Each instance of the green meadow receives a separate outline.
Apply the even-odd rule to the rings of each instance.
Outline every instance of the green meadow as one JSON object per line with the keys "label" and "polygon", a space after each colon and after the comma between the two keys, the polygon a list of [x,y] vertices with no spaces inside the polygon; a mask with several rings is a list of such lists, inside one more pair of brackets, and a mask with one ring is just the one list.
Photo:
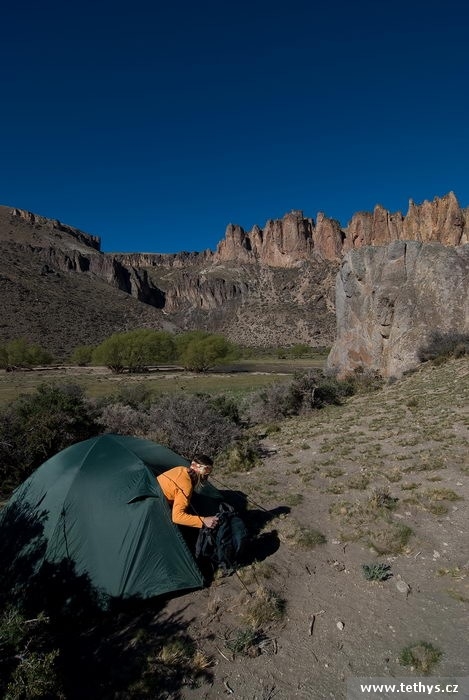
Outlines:
{"label": "green meadow", "polygon": [[305,372],[309,369],[324,367],[325,357],[322,353],[307,359],[249,359],[203,373],[186,372],[178,368],[153,369],[143,374],[114,374],[106,367],[75,367],[67,366],[33,370],[23,370],[11,372],[0,370],[0,406],[4,406],[22,394],[33,392],[40,384],[47,383],[61,384],[72,383],[81,386],[89,398],[99,398],[115,394],[123,387],[130,386],[143,385],[155,395],[183,391],[195,393],[218,393],[243,394],[279,382],[289,381],[296,372]]}

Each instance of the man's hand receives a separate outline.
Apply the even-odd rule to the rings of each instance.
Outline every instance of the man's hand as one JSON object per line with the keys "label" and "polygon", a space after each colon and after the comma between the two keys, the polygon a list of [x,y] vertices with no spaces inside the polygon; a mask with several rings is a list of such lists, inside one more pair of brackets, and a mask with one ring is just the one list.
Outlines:
{"label": "man's hand", "polygon": [[214,516],[202,517],[202,521],[205,526],[209,528],[215,528],[218,523],[218,516]]}

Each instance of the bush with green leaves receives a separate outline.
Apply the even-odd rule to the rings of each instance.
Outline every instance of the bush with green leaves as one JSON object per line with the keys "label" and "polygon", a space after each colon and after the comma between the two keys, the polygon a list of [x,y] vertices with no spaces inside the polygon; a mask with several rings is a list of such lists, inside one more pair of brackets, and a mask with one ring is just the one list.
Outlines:
{"label": "bush with green leaves", "polygon": [[19,608],[8,606],[3,611],[0,617],[0,691],[4,700],[24,700],[31,698],[60,697],[61,685],[56,666],[57,658],[59,654],[58,649],[51,649],[46,641],[48,634],[48,620],[43,613],[33,620],[27,620]]}
{"label": "bush with green leaves", "polygon": [[363,574],[366,580],[377,581],[385,581],[389,579],[392,575],[391,569],[390,565],[382,563],[375,563],[371,564],[363,564],[362,566]]}
{"label": "bush with green leaves", "polygon": [[51,364],[53,360],[52,355],[35,343],[31,343],[24,338],[18,338],[10,341],[0,348],[0,367],[10,370],[16,369],[29,368],[36,366]]}
{"label": "bush with green leaves", "polygon": [[175,341],[178,355],[178,360],[187,371],[205,372],[215,366],[233,357],[234,347],[227,339],[220,335],[216,335],[203,331],[192,331],[176,337]]}
{"label": "bush with green leaves", "polygon": [[73,384],[61,385],[41,384],[34,393],[21,396],[0,413],[0,492],[4,495],[9,493],[43,462],[58,452],[71,444],[99,434],[101,427],[97,420],[96,411],[86,399],[82,388]]}
{"label": "bush with green leaves", "polygon": [[242,421],[239,404],[237,400],[225,394],[219,394],[209,398],[211,406],[219,413],[237,425],[241,425]]}
{"label": "bush with green leaves", "polygon": [[142,372],[150,366],[175,361],[175,345],[173,335],[167,332],[148,329],[138,329],[133,331],[114,334],[106,339],[93,350],[92,360],[95,364],[107,366],[115,373],[121,373],[125,370],[132,372]]}
{"label": "bush with green leaves", "polygon": [[70,356],[70,363],[73,365],[82,366],[86,366],[91,364],[94,350],[94,346],[86,345],[75,347],[75,349]]}

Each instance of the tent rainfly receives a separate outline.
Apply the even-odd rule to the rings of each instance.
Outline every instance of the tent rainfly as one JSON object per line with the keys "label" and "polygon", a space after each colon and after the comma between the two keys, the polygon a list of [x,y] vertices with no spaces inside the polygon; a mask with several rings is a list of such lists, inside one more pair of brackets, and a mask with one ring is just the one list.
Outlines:
{"label": "tent rainfly", "polygon": [[[18,542],[23,543],[15,556],[24,557],[26,548],[37,548],[39,566],[44,562],[59,564],[65,560],[72,562],[77,576],[86,575],[92,587],[104,597],[145,598],[202,587],[204,580],[178,527],[172,522],[170,509],[155,476],[177,465],[189,465],[188,461],[167,448],[147,440],[109,434],[82,441],[62,451],[44,463],[16,490],[0,515],[0,537],[16,535],[10,523],[40,523],[40,535],[28,542],[18,533]],[[203,515],[204,503],[214,513],[222,494],[208,483],[196,498]]]}

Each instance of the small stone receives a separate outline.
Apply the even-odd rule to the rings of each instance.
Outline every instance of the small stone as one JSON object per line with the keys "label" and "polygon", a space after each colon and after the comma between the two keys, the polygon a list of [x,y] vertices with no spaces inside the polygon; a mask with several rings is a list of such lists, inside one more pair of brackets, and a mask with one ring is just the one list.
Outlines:
{"label": "small stone", "polygon": [[342,631],[344,629],[345,625],[342,621],[338,621],[336,624],[337,628]]}
{"label": "small stone", "polygon": [[410,591],[410,586],[403,580],[401,579],[396,581],[396,587],[399,592],[407,595]]}
{"label": "small stone", "polygon": [[437,559],[440,558],[441,555],[440,554],[437,550],[434,550],[433,555],[433,559]]}

